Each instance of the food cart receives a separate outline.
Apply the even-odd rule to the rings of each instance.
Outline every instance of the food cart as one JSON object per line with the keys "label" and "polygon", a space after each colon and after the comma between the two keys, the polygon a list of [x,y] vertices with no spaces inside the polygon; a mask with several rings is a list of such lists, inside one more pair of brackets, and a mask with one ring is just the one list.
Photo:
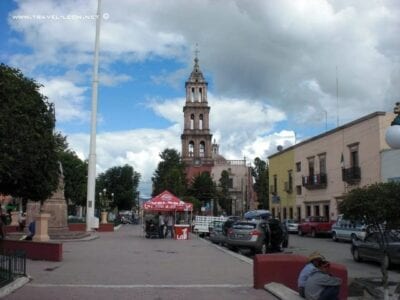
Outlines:
{"label": "food cart", "polygon": [[[156,196],[143,204],[143,210],[145,214],[164,213],[168,212],[174,214],[174,238],[178,240],[185,239],[189,239],[189,232],[191,227],[191,223],[193,207],[193,203],[187,203],[181,200],[170,192],[166,190],[165,191]],[[178,216],[180,221],[177,222]]]}

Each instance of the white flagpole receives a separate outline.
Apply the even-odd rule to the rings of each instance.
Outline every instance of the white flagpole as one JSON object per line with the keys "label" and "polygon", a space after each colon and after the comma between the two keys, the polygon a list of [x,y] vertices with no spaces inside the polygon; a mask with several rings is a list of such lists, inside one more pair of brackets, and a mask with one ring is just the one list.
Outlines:
{"label": "white flagpole", "polygon": [[94,226],[99,224],[91,224],[94,218],[95,198],[96,160],[96,138],[97,116],[98,80],[99,49],[100,22],[101,24],[101,0],[98,0],[97,16],[96,25],[95,45],[94,58],[93,76],[92,87],[92,100],[91,123],[90,148],[89,155],[88,177],[87,194],[86,221],[86,231],[91,231]]}

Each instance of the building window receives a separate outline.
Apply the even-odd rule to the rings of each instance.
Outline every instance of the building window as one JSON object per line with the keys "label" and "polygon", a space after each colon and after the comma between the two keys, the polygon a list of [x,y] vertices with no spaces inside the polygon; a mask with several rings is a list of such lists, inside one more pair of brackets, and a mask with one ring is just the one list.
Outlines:
{"label": "building window", "polygon": [[301,162],[297,162],[296,165],[296,172],[301,172]]}
{"label": "building window", "polygon": [[297,208],[297,219],[300,223],[301,219],[301,208],[299,205]]}
{"label": "building window", "polygon": [[189,157],[193,157],[194,155],[194,142],[192,141],[190,141],[188,147]]}
{"label": "building window", "polygon": [[231,188],[232,190],[233,186],[233,178],[229,178],[228,183],[228,188]]}
{"label": "building window", "polygon": [[194,128],[194,117],[195,119],[194,114],[191,114],[190,119],[190,129],[193,130]]}
{"label": "building window", "polygon": [[199,119],[199,129],[202,130],[203,128],[203,114],[200,114]]}
{"label": "building window", "polygon": [[202,88],[199,88],[199,100],[201,103],[203,98],[202,95]]}
{"label": "building window", "polygon": [[314,208],[314,216],[320,216],[320,209],[319,205],[315,205]]}
{"label": "building window", "polygon": [[290,207],[289,210],[289,219],[293,219],[293,207]]}
{"label": "building window", "polygon": [[283,219],[287,219],[287,209],[285,206],[283,209]]}
{"label": "building window", "polygon": [[314,176],[314,157],[310,157],[309,159],[308,157],[308,168],[309,174],[307,174],[311,177]]}
{"label": "building window", "polygon": [[297,185],[296,188],[296,193],[297,195],[301,195],[302,193],[302,186],[301,185]]}
{"label": "building window", "polygon": [[324,215],[329,221],[330,217],[330,209],[329,205],[324,205]]}
{"label": "building window", "polygon": [[326,174],[326,154],[320,154],[319,157],[319,162],[320,174]]}
{"label": "building window", "polygon": [[273,175],[273,192],[276,193],[277,193],[278,189],[277,191],[277,175]]}
{"label": "building window", "polygon": [[306,217],[310,217],[311,215],[311,207],[312,206],[308,205],[306,207]]}
{"label": "building window", "polygon": [[288,190],[291,191],[293,190],[293,181],[292,170],[289,170],[288,173]]}
{"label": "building window", "polygon": [[190,99],[191,97],[191,102],[195,101],[194,100],[195,94],[195,89],[193,86],[191,89],[191,94]]}
{"label": "building window", "polygon": [[359,143],[353,143],[355,144],[348,145],[348,146],[350,153],[350,166],[354,168],[355,167],[359,167],[359,152],[358,154],[359,147]]}
{"label": "building window", "polygon": [[202,142],[200,142],[199,149],[199,156],[201,157],[205,157],[205,144],[202,140]]}

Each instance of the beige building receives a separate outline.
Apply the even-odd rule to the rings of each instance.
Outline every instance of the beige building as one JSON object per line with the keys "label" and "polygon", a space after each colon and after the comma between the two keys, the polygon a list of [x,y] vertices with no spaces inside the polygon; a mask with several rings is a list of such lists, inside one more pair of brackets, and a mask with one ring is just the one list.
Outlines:
{"label": "beige building", "polygon": [[[336,219],[338,214],[338,204],[346,193],[354,188],[382,181],[381,167],[382,163],[382,151],[389,148],[385,141],[385,133],[394,117],[394,113],[376,112],[299,143],[274,155],[270,156],[270,169],[280,168],[273,165],[275,156],[283,155],[287,151],[294,151],[294,160],[293,171],[296,196],[296,208],[295,218],[300,219],[313,215],[320,216],[327,216],[331,219]],[[272,205],[274,195],[270,194],[270,204]]]}

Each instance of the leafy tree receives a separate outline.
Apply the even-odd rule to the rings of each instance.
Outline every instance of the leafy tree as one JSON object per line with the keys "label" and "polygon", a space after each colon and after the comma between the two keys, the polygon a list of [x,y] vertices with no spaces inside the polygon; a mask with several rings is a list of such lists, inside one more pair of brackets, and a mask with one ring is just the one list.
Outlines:
{"label": "leafy tree", "polygon": [[194,178],[192,185],[191,185],[189,190],[189,194],[199,200],[203,206],[204,206],[212,200],[216,199],[217,194],[216,191],[216,186],[208,172],[203,172]]}
{"label": "leafy tree", "polygon": [[99,193],[106,189],[106,193],[105,197],[112,202],[110,205],[112,207],[116,207],[120,210],[131,210],[136,203],[135,202],[138,193],[137,189],[139,184],[140,178],[140,174],[134,170],[132,166],[127,165],[122,166],[124,167],[112,167],[105,172],[98,175],[96,186],[97,196],[97,200],[99,200]]}
{"label": "leafy tree", "polygon": [[88,166],[87,162],[81,160],[76,154],[76,153],[70,150],[64,150],[59,153],[59,159],[63,167],[65,187],[64,193],[66,199],[71,201],[74,204],[78,206],[86,206],[87,184],[87,178]]}
{"label": "leafy tree", "polygon": [[153,191],[152,196],[155,196],[165,190],[168,190],[172,193],[178,196],[182,196],[186,194],[186,179],[184,169],[184,165],[182,161],[179,153],[174,149],[165,149],[160,155],[161,160],[152,178],[153,186]]}
{"label": "leafy tree", "polygon": [[269,209],[269,171],[267,162],[264,161],[257,157],[254,161],[254,166],[252,169],[252,176],[255,178],[254,189],[256,193],[259,204],[259,208],[264,209]]}
{"label": "leafy tree", "polygon": [[201,202],[196,198],[192,196],[184,196],[183,199],[184,202],[191,203],[193,204],[193,212],[200,212],[201,208]]}
{"label": "leafy tree", "polygon": [[388,285],[388,279],[387,266],[384,262],[384,255],[388,246],[385,232],[394,229],[400,229],[400,221],[398,216],[400,215],[400,183],[390,182],[388,183],[378,183],[355,189],[350,191],[339,205],[339,211],[344,214],[344,218],[352,220],[361,220],[369,225],[368,230],[379,232],[380,235],[379,244],[382,255],[381,270],[383,278],[382,282],[385,290],[387,291]]}
{"label": "leafy tree", "polygon": [[55,123],[53,106],[48,102],[46,97],[39,93],[40,86],[35,81],[24,76],[19,70],[0,64],[0,181],[0,192],[21,198],[24,200],[43,201],[48,198],[57,187],[59,171],[58,159],[56,149],[57,145],[53,131]]}
{"label": "leafy tree", "polygon": [[232,201],[230,197],[229,190],[229,180],[230,182],[229,176],[229,172],[225,170],[221,171],[221,176],[219,180],[218,202],[220,206],[228,215],[232,215]]}

